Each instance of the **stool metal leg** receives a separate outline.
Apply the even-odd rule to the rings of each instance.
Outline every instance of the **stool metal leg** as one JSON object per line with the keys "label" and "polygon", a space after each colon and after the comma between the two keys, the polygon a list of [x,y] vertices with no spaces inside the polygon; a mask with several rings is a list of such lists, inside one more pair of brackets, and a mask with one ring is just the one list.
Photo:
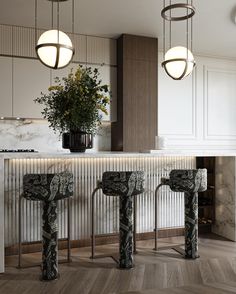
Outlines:
{"label": "stool metal leg", "polygon": [[89,258],[94,259],[109,257],[113,259],[116,263],[118,263],[118,259],[113,255],[105,255],[107,254],[95,256],[95,204],[94,204],[96,192],[100,189],[102,188],[101,185],[101,183],[98,183],[98,187],[95,188],[92,194],[91,199],[91,215],[92,213],[91,220],[91,257]]}
{"label": "stool metal leg", "polygon": [[158,204],[158,194],[159,190],[163,185],[162,183],[158,185],[155,190],[155,226],[154,230],[155,234],[155,245],[154,250],[157,251],[157,246],[158,230],[158,221],[157,216],[158,218],[157,214],[158,206],[157,202]]}
{"label": "stool metal leg", "polygon": [[137,254],[136,243],[136,227],[137,211],[137,204],[136,197],[134,197],[133,202],[133,206],[134,208],[133,211],[134,209],[133,216],[134,221],[133,228],[134,226],[133,231],[133,253],[136,254]]}
{"label": "stool metal leg", "polygon": [[133,261],[133,233],[132,229],[133,229],[132,208],[132,200],[133,202],[132,196],[120,196],[120,252],[119,267],[121,268],[128,269],[133,267],[134,266]]}
{"label": "stool metal leg", "polygon": [[19,240],[18,245],[18,268],[21,268],[22,264],[22,248],[21,231],[21,209],[22,197],[20,194],[19,198],[19,202],[18,217],[19,217],[18,222],[19,227],[18,228],[18,236]]}
{"label": "stool metal leg", "polygon": [[67,260],[69,264],[71,261],[71,213],[70,215],[71,211],[71,201],[70,196],[67,201],[68,203],[68,221],[67,219],[68,227],[67,229],[68,231],[67,248],[68,248],[67,251]]}
{"label": "stool metal leg", "polygon": [[56,201],[51,201],[49,202],[43,202],[43,214],[42,218],[43,220],[42,237],[43,241],[42,264],[42,280],[54,280],[58,278],[58,239],[57,216],[57,205]]}
{"label": "stool metal leg", "polygon": [[91,198],[91,211],[92,209],[91,215],[92,213],[91,222],[91,259],[94,259],[95,257],[95,219],[94,212],[95,214],[94,208],[94,204],[95,196],[96,192],[100,189],[100,187],[96,187],[93,192]]}

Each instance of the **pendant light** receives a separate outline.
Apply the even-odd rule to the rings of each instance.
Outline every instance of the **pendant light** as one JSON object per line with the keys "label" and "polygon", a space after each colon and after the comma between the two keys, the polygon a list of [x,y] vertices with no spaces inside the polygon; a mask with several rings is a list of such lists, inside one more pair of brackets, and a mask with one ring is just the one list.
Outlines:
{"label": "pendant light", "polygon": [[[164,51],[163,49],[164,57],[164,61],[162,62],[162,66],[170,77],[175,80],[181,80],[191,74],[196,63],[195,62],[194,57],[192,53],[192,35],[193,29],[192,18],[195,13],[195,9],[193,5],[193,0],[190,5],[189,0],[184,3],[178,3],[172,4],[172,1],[170,0],[168,6],[166,6],[166,2],[167,1],[163,0],[163,10],[161,11],[161,15],[163,19],[163,43]],[[186,47],[182,46],[178,46],[172,47],[172,22],[176,21],[186,21]],[[169,23],[169,49],[166,53],[166,21],[170,22]],[[173,15],[179,8],[186,11],[186,15]],[[190,26],[190,31],[188,30]]]}
{"label": "pendant light", "polygon": [[[35,34],[36,38],[35,47],[37,56],[42,63],[46,66],[53,69],[60,69],[66,67],[72,60],[74,53],[74,48],[71,40],[69,36],[65,33],[59,30],[59,23],[60,9],[59,11],[60,2],[64,2],[69,0],[49,0],[52,4],[51,10],[52,12],[52,28],[53,29],[43,32],[37,41],[37,0],[35,0]],[[53,18],[54,12],[53,5],[55,1],[57,5],[57,21],[56,30],[54,27],[54,22]],[[72,36],[74,33],[74,0],[70,0],[72,1]]]}

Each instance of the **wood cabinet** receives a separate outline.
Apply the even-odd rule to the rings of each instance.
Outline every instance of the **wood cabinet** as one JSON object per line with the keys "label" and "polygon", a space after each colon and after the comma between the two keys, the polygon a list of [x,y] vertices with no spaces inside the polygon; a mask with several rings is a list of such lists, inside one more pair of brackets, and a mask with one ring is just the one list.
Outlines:
{"label": "wood cabinet", "polygon": [[207,189],[205,192],[199,193],[198,200],[198,204],[199,208],[198,212],[199,230],[200,233],[211,232],[212,226],[214,224],[215,218],[215,157],[197,157],[196,162],[196,167],[199,168],[206,168],[207,170]]}
{"label": "wood cabinet", "polygon": [[12,115],[12,58],[6,57],[0,57],[0,108],[0,117],[11,117]]}
{"label": "wood cabinet", "polygon": [[112,150],[117,151],[129,151],[131,152],[155,149],[155,138],[157,135],[157,59],[158,43],[157,39],[145,37],[129,35],[122,35],[118,40],[117,52],[118,60],[117,86],[118,90],[117,103],[117,122],[112,122]]}
{"label": "wood cabinet", "polygon": [[33,101],[35,98],[39,97],[41,92],[47,93],[50,83],[50,70],[46,67],[41,64],[38,60],[27,59],[21,58],[14,58],[13,67],[13,117],[42,119],[41,111],[43,107],[37,103]]}

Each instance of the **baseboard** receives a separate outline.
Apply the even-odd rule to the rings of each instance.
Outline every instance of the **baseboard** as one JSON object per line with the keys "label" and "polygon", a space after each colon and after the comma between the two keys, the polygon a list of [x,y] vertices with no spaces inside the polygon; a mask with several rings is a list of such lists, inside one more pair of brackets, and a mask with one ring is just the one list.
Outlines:
{"label": "baseboard", "polygon": [[[119,239],[119,234],[108,234],[106,235],[100,235],[96,236],[96,245],[104,245],[109,244],[118,243]],[[183,236],[184,234],[184,228],[171,228],[169,229],[162,229],[158,231],[158,238],[163,238],[179,236]],[[24,254],[29,253],[40,252],[42,249],[42,245],[40,241],[36,242],[24,243],[22,245],[22,253]],[[71,243],[71,248],[88,247],[91,243],[90,239],[84,239],[82,240],[72,240]],[[147,232],[143,233],[139,233],[135,236],[137,241],[141,240],[145,240],[154,239],[154,232]],[[5,248],[5,255],[7,256],[14,255],[18,254],[18,244],[11,246]],[[67,247],[67,242],[65,239],[61,239],[60,241],[59,239],[59,250],[66,249]]]}

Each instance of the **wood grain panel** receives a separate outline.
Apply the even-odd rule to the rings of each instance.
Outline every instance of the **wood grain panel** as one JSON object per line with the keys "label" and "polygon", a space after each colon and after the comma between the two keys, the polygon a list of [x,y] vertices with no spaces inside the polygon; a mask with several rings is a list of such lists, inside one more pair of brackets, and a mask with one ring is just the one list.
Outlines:
{"label": "wood grain panel", "polygon": [[157,39],[148,37],[141,36],[129,35],[126,34],[122,36],[123,40],[124,59],[128,59],[143,60],[157,62],[158,55],[157,44]]}
{"label": "wood grain panel", "polygon": [[140,151],[155,148],[155,136],[157,132],[157,128],[156,113],[157,109],[156,94],[156,82],[153,81],[152,73],[155,72],[155,63],[143,60],[127,60],[126,64],[124,67],[124,78],[128,86],[124,94],[123,110],[127,110],[128,114],[124,115],[124,151]]}
{"label": "wood grain panel", "polygon": [[112,124],[112,150],[123,151],[139,151],[155,149],[155,137],[157,134],[157,52],[157,39],[151,38],[127,35],[123,35],[118,40],[118,77],[117,122]]}
{"label": "wood grain panel", "polygon": [[[193,293],[200,294],[219,294],[236,293],[236,279],[235,268],[232,266],[235,262],[235,244],[224,239],[220,239],[215,235],[200,237],[199,249],[201,253],[201,257],[196,260],[185,260],[177,253],[169,248],[174,244],[181,243],[183,239],[182,237],[162,239],[160,246],[165,246],[166,250],[161,250],[157,252],[153,252],[152,247],[152,241],[141,241],[137,244],[139,249],[138,254],[134,255],[135,266],[132,270],[126,271],[121,271],[115,262],[109,258],[90,260],[90,248],[77,248],[72,250],[72,263],[59,264],[60,279],[56,281],[48,283],[42,283],[39,278],[40,276],[40,267],[27,268],[22,270],[16,269],[17,260],[17,256],[11,256],[6,258],[6,273],[0,276],[0,293],[3,294],[53,293],[68,294],[78,293],[85,294],[116,294],[121,293],[134,294],[157,294],[161,293],[172,294],[172,293],[187,294]],[[24,256],[24,264],[31,265],[41,260],[41,253],[28,254]],[[103,254],[118,252],[118,244],[97,247],[97,252]],[[67,251],[59,251],[60,258],[65,258]]]}

